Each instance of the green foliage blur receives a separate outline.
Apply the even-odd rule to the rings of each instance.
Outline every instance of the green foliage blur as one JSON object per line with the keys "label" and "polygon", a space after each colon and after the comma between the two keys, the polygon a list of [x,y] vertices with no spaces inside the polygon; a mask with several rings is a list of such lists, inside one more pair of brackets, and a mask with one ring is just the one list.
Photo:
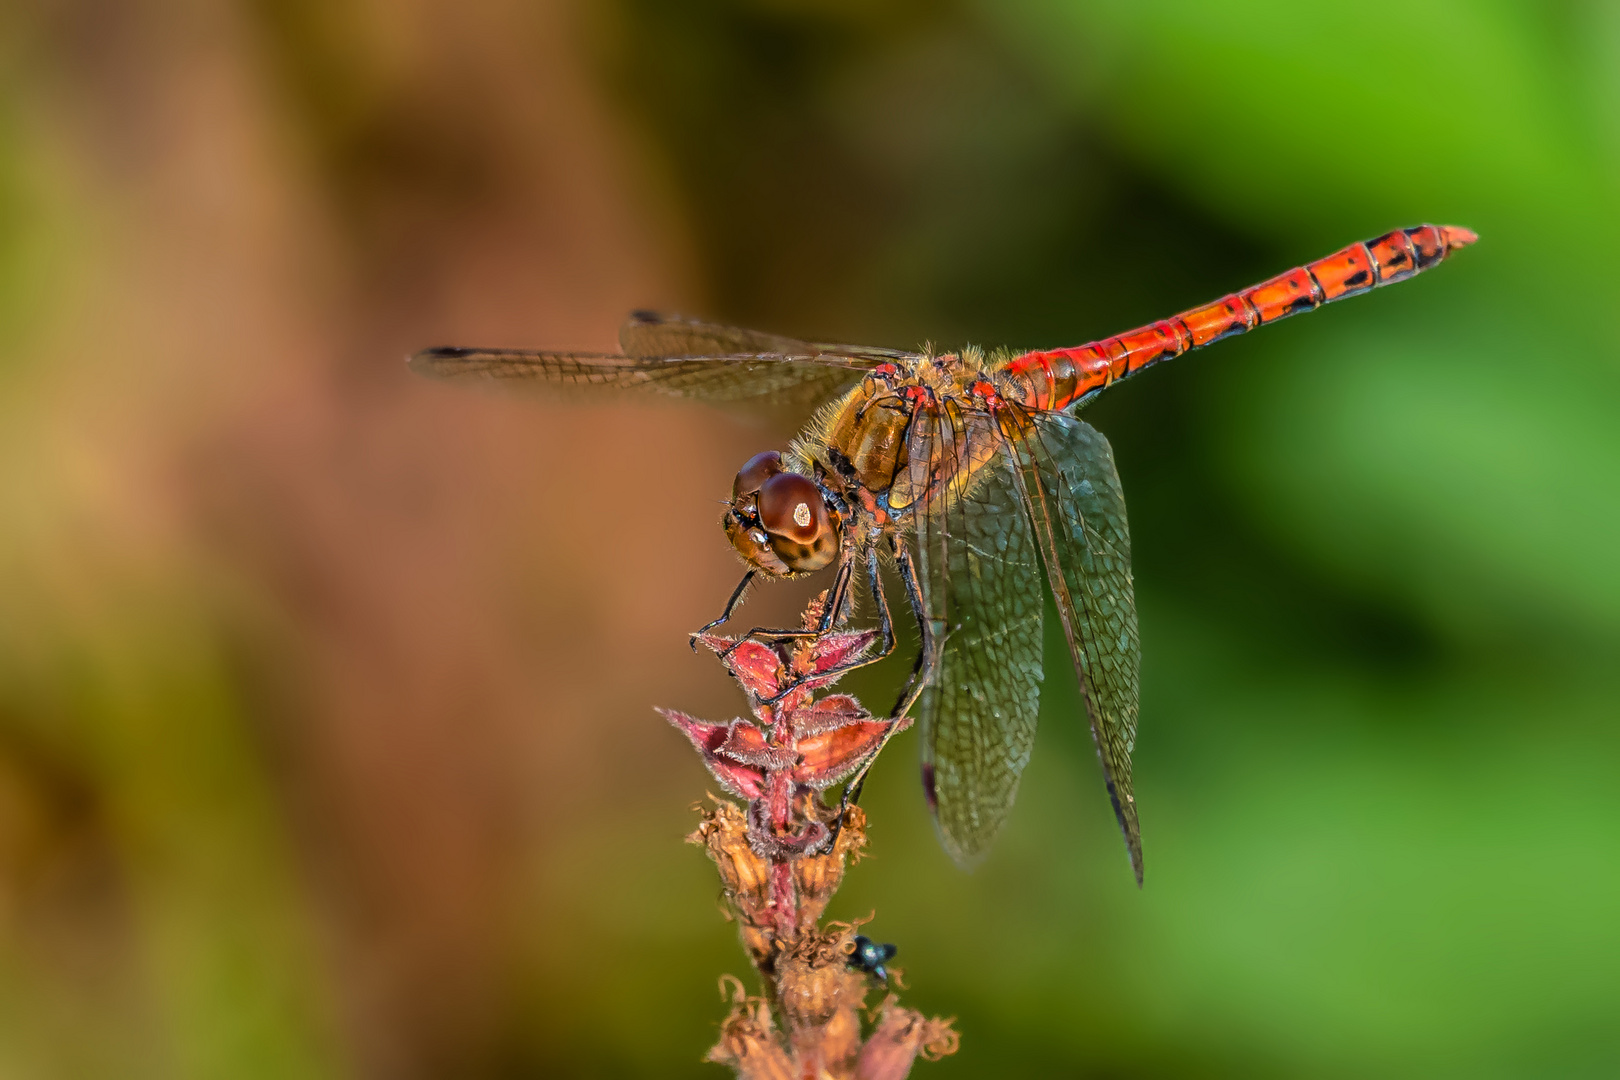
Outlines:
{"label": "green foliage blur", "polygon": [[[740,711],[718,673],[686,652],[683,632],[717,612],[736,571],[712,522],[734,463],[785,435],[708,413],[457,401],[408,381],[398,355],[436,340],[609,348],[617,307],[673,306],[782,333],[882,344],[1074,345],[1174,313],[1386,229],[1428,221],[1474,228],[1481,242],[1422,278],[1203,351],[1108,392],[1086,415],[1113,442],[1131,513],[1144,661],[1136,771],[1147,885],[1135,890],[1055,635],[1039,742],[1011,824],[985,866],[964,876],[936,845],[916,781],[914,740],[897,740],[866,787],[874,857],[853,870],[832,911],[899,945],[908,1005],[958,1018],[962,1052],[916,1076],[1611,1076],[1620,1073],[1620,422],[1620,347],[1610,326],[1620,274],[1620,8],[1603,0],[1306,4],[1172,0],[615,0],[603,4],[369,5],[268,0],[232,5],[23,3],[0,13],[0,1076],[720,1076],[700,1060],[724,1011],[714,979],[744,967],[701,853],[678,842],[709,779],[648,706]],[[892,693],[893,672],[850,682],[876,703]]]}

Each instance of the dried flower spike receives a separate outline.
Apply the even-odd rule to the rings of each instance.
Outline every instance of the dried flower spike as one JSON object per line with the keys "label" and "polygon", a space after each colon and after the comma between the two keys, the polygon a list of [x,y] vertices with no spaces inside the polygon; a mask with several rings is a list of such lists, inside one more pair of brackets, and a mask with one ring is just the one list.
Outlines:
{"label": "dried flower spike", "polygon": [[[863,1038],[865,997],[893,951],[856,934],[859,923],[817,925],[848,864],[858,860],[866,842],[866,817],[859,807],[850,807],[835,835],[831,827],[838,811],[822,802],[821,791],[853,775],[877,752],[891,728],[901,729],[910,721],[874,718],[849,694],[814,695],[839,679],[838,666],[869,651],[878,639],[874,631],[836,631],[777,645],[704,634],[698,640],[718,654],[747,694],[753,717],[714,724],[671,709],[659,712],[689,739],[718,783],[745,806],[718,799],[688,840],[704,847],[720,874],[728,906],[737,918],[741,940],[763,982],[764,995],[749,998],[738,982],[732,1009],[707,1060],[730,1066],[743,1080],[795,1080],[800,1077],[900,1080],[918,1056],[934,1059],[956,1051],[958,1037],[949,1020],[929,1019],[899,1006],[892,993],[877,1007],[876,1022]],[[807,628],[818,621],[825,593],[804,613]]]}

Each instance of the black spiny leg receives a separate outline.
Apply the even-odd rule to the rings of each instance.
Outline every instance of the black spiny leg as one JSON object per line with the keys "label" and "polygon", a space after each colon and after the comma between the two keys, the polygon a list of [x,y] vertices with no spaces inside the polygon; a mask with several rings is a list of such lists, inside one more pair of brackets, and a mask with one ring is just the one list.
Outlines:
{"label": "black spiny leg", "polygon": [[[906,589],[907,598],[919,627],[921,644],[911,677],[889,717],[898,722],[913,706],[923,689],[935,678],[943,642],[937,635],[918,581],[912,557],[898,536],[894,536],[891,541],[898,568]],[[859,789],[857,784],[856,795],[858,799]]]}
{"label": "black spiny leg", "polygon": [[867,773],[883,749],[900,727],[900,722],[937,672],[939,644],[920,589],[911,555],[898,536],[893,536],[891,545],[913,614],[918,624],[921,641],[919,652],[910,678],[890,716],[890,725],[879,744],[852,780],[845,786],[837,817],[822,848],[824,852],[833,850],[847,810],[858,802]]}
{"label": "black spiny leg", "polygon": [[757,638],[780,642],[819,637],[827,633],[833,626],[836,614],[845,606],[853,567],[853,558],[846,549],[846,554],[842,555],[836,581],[816,629],[755,627],[739,637],[726,649],[718,654],[723,662],[745,641]]}
{"label": "black spiny leg", "polygon": [[808,678],[831,680],[853,670],[885,659],[894,652],[897,642],[893,629],[892,618],[881,579],[879,558],[875,545],[867,549],[867,572],[869,588],[878,610],[880,624],[879,629],[882,644],[876,653],[852,659],[811,676],[805,676],[794,680],[776,695],[759,703],[763,705],[772,705],[801,684]]}
{"label": "black spiny leg", "polygon": [[739,605],[757,570],[749,569],[731,595],[721,615],[691,634],[690,641],[691,648],[696,652],[698,639],[717,626],[729,621],[734,611]]}

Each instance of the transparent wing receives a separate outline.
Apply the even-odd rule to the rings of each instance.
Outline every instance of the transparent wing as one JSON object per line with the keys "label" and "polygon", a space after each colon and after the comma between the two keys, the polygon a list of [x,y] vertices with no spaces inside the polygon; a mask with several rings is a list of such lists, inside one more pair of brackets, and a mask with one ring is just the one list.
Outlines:
{"label": "transparent wing", "polygon": [[1125,502],[1109,445],[1103,435],[1084,422],[1064,413],[1038,413],[1028,418],[1024,436],[1011,442],[1020,464],[1016,474],[1064,627],[1112,805],[1124,836],[1138,885],[1143,878],[1139,824],[1132,786],[1131,758],[1137,728],[1140,654]]}
{"label": "transparent wing", "polygon": [[753,400],[791,402],[824,397],[851,383],[876,362],[843,356],[770,352],[691,356],[645,357],[610,354],[440,347],[425,350],[412,357],[409,365],[417,373],[438,379],[512,391],[528,390],[551,393],[599,388],[639,391],[718,402]]}
{"label": "transparent wing", "polygon": [[713,324],[680,316],[646,311],[634,311],[620,328],[619,337],[620,347],[627,356],[651,358],[656,357],[770,353],[809,355],[819,351],[810,343],[765,332]]}
{"label": "transparent wing", "polygon": [[696,356],[716,354],[781,353],[791,355],[823,355],[863,362],[862,366],[870,366],[884,361],[905,362],[919,360],[918,353],[877,347],[808,342],[765,332],[710,323],[677,315],[633,311],[619,333],[620,347],[628,356],[645,357]]}
{"label": "transparent wing", "polygon": [[[884,348],[809,342],[766,332],[705,322],[677,315],[636,310],[621,327],[619,337],[622,351],[632,357],[651,358],[776,354],[798,361],[802,358],[815,358],[816,364],[773,374],[770,386],[755,393],[740,393],[725,398],[712,391],[702,394],[708,400],[738,400],[760,396],[778,404],[819,404],[847,388],[853,381],[847,369],[866,370],[885,361],[909,364],[920,358],[918,354]],[[717,376],[712,386],[716,387],[728,381]]]}
{"label": "transparent wing", "polygon": [[[1034,743],[1042,672],[1043,583],[1031,527],[1018,496],[1013,461],[1000,452],[967,494],[953,499],[935,497],[919,520],[916,541],[920,575],[936,629],[944,637],[938,671],[918,701],[924,782],[942,844],[956,862],[969,867],[983,856],[1008,816]],[[934,436],[926,434],[915,448],[954,465],[973,455],[952,449],[960,441],[987,437],[1000,444],[999,434],[970,420]]]}

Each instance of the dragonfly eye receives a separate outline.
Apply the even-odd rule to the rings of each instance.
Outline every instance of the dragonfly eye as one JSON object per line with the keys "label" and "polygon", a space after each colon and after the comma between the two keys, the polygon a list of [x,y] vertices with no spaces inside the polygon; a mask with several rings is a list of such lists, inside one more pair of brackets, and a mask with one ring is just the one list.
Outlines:
{"label": "dragonfly eye", "polygon": [[828,527],[829,523],[826,505],[816,485],[808,478],[795,473],[781,473],[769,479],[759,491],[758,505],[761,524],[771,534],[788,538],[801,543],[808,543]]}
{"label": "dragonfly eye", "polygon": [[839,548],[839,525],[817,484],[804,475],[783,471],[780,453],[766,452],[749,460],[737,474],[732,501],[723,521],[729,540],[748,564],[773,576],[785,576],[821,569],[836,558]]}
{"label": "dragonfly eye", "polygon": [[783,472],[780,453],[776,451],[768,451],[755,456],[748,461],[738,473],[734,483],[733,500],[758,492],[767,480]]}
{"label": "dragonfly eye", "polygon": [[809,572],[826,566],[836,557],[839,544],[837,527],[818,486],[807,477],[794,473],[782,472],[770,477],[759,489],[757,501],[759,522],[770,536],[772,549],[790,569],[796,572]]}

